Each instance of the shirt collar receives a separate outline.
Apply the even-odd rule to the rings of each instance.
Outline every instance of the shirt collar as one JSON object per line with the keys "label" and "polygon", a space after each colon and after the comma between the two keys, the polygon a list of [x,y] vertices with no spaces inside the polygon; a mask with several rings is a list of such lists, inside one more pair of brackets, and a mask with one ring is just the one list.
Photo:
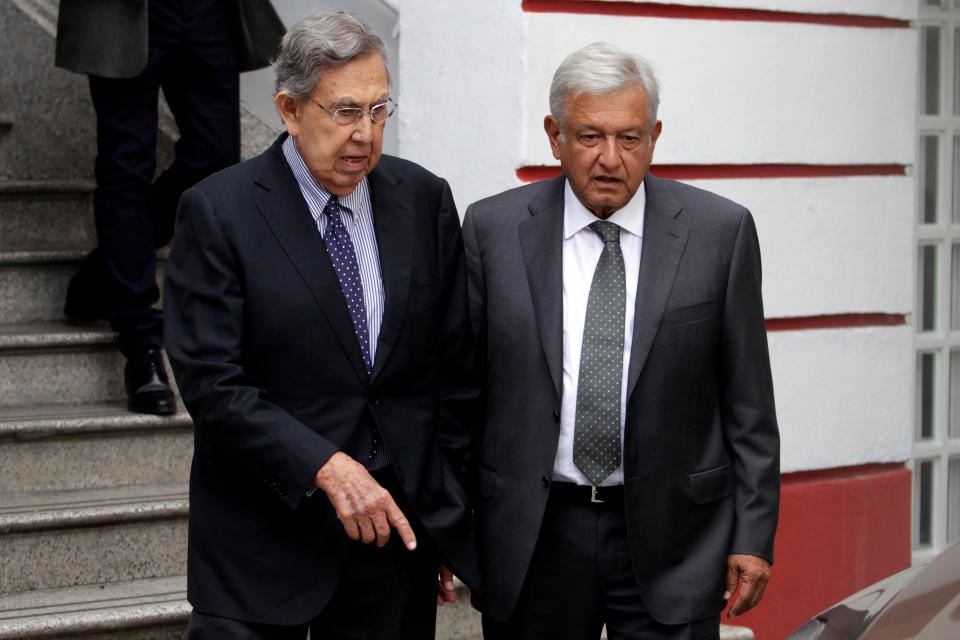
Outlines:
{"label": "shirt collar", "polygon": [[[645,209],[645,182],[641,182],[640,186],[632,198],[620,209],[614,212],[607,220],[617,224],[624,230],[642,239]],[[564,195],[564,240],[568,239],[599,219],[583,205],[572,190],[569,180],[565,180]]]}
{"label": "shirt collar", "polygon": [[[312,194],[324,207],[329,200],[332,194],[313,177],[298,150],[293,137],[288,135],[282,144],[282,148],[285,158],[293,173],[297,182],[301,189]],[[340,204],[350,212],[354,218],[358,217],[361,203],[370,201],[368,180],[366,175],[352,192],[345,196],[339,197]]]}

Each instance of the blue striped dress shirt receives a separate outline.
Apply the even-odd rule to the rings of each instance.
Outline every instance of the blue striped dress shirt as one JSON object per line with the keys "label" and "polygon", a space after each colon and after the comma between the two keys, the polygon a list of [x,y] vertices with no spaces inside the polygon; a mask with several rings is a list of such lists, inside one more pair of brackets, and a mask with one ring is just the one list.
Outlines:
{"label": "blue striped dress shirt", "polygon": [[[352,193],[339,198],[341,208],[352,215],[341,216],[351,238],[357,258],[367,316],[371,362],[375,361],[376,347],[381,326],[384,303],[384,296],[381,272],[372,214],[372,205],[368,180],[365,176]],[[332,194],[314,179],[296,148],[293,138],[288,136],[282,146],[284,155],[295,177],[320,234],[324,237],[327,219],[323,211]]]}

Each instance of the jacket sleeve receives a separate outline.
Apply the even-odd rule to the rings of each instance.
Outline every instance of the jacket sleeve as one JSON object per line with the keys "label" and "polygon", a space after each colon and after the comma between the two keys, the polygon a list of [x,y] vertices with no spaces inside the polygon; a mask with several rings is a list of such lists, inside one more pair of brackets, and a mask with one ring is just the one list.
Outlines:
{"label": "jacket sleeve", "polygon": [[245,351],[248,330],[244,280],[241,263],[210,200],[201,188],[195,187],[184,193],[178,213],[177,229],[166,272],[164,306],[166,348],[181,395],[195,423],[198,447],[215,451],[218,457],[228,457],[232,468],[238,465],[263,481],[292,508],[296,508],[306,494],[317,471],[337,449],[332,443],[268,400],[248,371],[250,354]]}
{"label": "jacket sleeve", "polygon": [[780,483],[779,464],[779,439],[761,293],[761,266],[759,246],[754,222],[749,212],[744,209],[735,238],[725,295],[720,350],[719,372],[721,411],[725,439],[731,452],[735,476],[736,521],[731,552],[760,556],[773,563],[773,542],[778,520]]}
{"label": "jacket sleeve", "polygon": [[470,325],[464,247],[459,218],[449,185],[443,181],[438,217],[439,258],[444,275],[444,290],[446,309],[441,325],[440,342],[440,373],[441,449],[462,482],[468,478],[467,471],[474,457],[479,413],[479,383],[474,362],[474,343]]}

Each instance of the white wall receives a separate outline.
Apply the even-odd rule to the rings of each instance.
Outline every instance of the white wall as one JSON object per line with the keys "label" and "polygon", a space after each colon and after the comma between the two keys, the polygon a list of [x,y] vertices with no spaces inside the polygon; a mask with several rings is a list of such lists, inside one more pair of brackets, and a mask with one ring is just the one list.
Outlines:
{"label": "white wall", "polygon": [[[530,120],[547,112],[547,97],[553,72],[568,52],[600,39],[646,56],[656,67],[662,86],[660,116],[664,124],[655,157],[655,163],[803,163],[808,164],[911,163],[914,155],[915,32],[904,29],[870,29],[787,23],[668,19],[598,16],[574,16],[562,14],[531,14],[527,34],[527,96]],[[523,161],[528,164],[553,164],[541,129],[529,128]]]}

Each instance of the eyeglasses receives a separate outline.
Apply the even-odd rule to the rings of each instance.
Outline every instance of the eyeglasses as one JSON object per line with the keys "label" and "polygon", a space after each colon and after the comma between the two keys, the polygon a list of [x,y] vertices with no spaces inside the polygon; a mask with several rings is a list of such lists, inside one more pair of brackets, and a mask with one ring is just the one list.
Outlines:
{"label": "eyeglasses", "polygon": [[368,113],[370,118],[373,123],[380,123],[384,122],[394,113],[398,106],[390,97],[382,102],[375,104],[367,111],[357,107],[352,107],[342,108],[331,111],[311,98],[311,101],[330,115],[336,125],[349,126],[355,124],[364,114]]}

